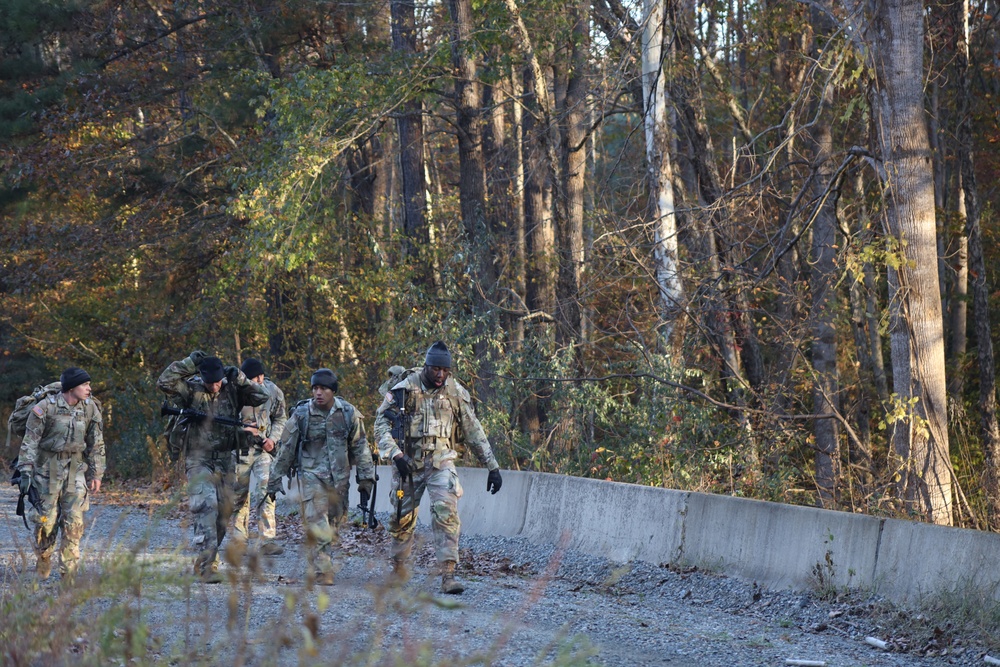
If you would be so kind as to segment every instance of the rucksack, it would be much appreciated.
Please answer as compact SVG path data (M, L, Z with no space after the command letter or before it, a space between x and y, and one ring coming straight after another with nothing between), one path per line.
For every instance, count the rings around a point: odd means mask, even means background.
M416 367L408 369L399 365L394 365L388 368L388 377L379 387L378 391L380 396L384 398L386 394L390 391L392 387L402 380L408 375L413 372L419 372L422 367Z
M159 437L158 440L166 450L171 463L176 463L186 448L188 422L180 420L179 416L171 415L168 419L163 431Z
M12 437L16 436L23 439L26 431L26 423L33 407L41 400L51 395L61 392L61 383L57 381L46 385L36 387L31 394L18 398L13 411L8 419L8 430L5 448L9 449Z

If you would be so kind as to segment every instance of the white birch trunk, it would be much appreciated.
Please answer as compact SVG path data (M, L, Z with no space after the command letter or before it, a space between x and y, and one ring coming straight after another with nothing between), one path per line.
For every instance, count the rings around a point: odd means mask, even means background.
M664 0L644 0L642 51L643 108L649 190L649 210L654 227L654 264L662 311L661 322L661 335L664 340L669 340L673 332L683 293L683 289L678 268L678 248L676 214L672 182L672 170L669 153L670 139L665 88L665 74L663 66Z

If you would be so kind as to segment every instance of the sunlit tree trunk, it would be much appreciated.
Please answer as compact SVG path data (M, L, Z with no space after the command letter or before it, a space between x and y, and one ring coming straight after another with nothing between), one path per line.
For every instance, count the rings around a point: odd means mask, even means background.
M656 280L660 298L661 318L660 334L666 343L671 339L683 297L683 289L678 266L679 251L673 188L673 175L669 152L670 142L670 129L668 121L664 63L665 54L663 40L665 25L664 0L644 0L642 60L643 105L649 199L648 208L653 229L654 248L653 253Z
M889 268L891 345L894 389L902 407L911 417L896 422L893 443L899 469L898 493L910 511L934 523L949 525L953 522L952 473L949 457L943 333L938 273L932 163L923 104L923 3L919 0L882 0L872 6L868 57L874 76L871 94L873 121L882 162L879 174L882 180L886 221L889 235L898 242L899 269Z

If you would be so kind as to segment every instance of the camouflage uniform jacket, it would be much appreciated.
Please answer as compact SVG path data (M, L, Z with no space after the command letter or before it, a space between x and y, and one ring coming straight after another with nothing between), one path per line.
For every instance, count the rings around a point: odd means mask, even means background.
M300 465L300 472L313 474L324 480L331 480L335 487L349 481L350 466L357 466L357 479L374 479L375 470L363 423L363 417L352 404L339 396L334 398L334 404L329 412L316 408L314 398L297 405L285 426L277 456L271 470L271 479L287 475L293 464ZM299 447L301 447L301 461L297 461Z
M260 406L246 406L241 410L241 419L257 424L258 431L261 438L271 438L276 444L280 441L287 419L287 409L284 395L281 389L269 379L265 378L262 386L268 395L267 401Z
M490 444L476 415L468 391L452 377L448 377L443 388L424 387L420 372L412 372L391 388L406 390L406 410L411 419L406 436L406 444L414 450L408 453L416 459L431 455L434 468L452 467L459 455L455 448L465 444L482 464L492 471L499 468ZM385 395L376 415L374 430L381 456L390 460L402 451L392 436L395 400L391 391Z
M202 412L209 416L224 416L238 418L243 407L262 405L270 398L264 387L251 382L237 367L226 367L226 373L221 390L216 394L209 394L197 373L197 369L193 361L188 357L170 364L157 381L158 388L180 406ZM190 423L187 432L187 451L220 452L236 449L237 428L217 424L207 418L200 421Z
M85 477L88 482L102 479L105 468L105 445L103 437L103 421L99 402L92 397L71 406L66 402L62 393L54 393L40 400L31 410L26 423L26 430L19 454L19 468L41 469L54 454L79 454L87 467Z

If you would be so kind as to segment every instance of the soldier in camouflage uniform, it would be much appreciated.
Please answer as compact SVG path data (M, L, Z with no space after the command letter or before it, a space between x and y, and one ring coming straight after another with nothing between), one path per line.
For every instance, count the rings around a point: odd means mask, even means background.
M26 494L33 485L40 495L40 512L33 507L27 513L34 526L33 533L37 574L42 580L51 574L51 554L55 551L57 531L61 532L60 574L71 576L75 573L80 557L79 545L84 531L83 513L89 508L89 493L99 493L105 466L105 448L100 404L91 396L90 375L81 368L72 367L65 370L60 377L62 391L43 398L30 410L18 459L21 492Z
M356 466L356 480L364 504L372 492L375 470L368 444L361 415L354 406L336 394L338 387L337 378L331 370L322 367L313 373L311 379L312 400L299 402L285 426L278 454L271 471L268 494L283 493L281 479L294 467L298 478L307 535L309 565L316 582L323 585L332 585L334 581L334 549L338 545L340 523L347 513L351 465Z
M234 469L235 463L234 451L237 447L237 428L212 421L213 416L237 418L244 407L263 405L269 397L263 386L250 382L238 367L223 367L221 360L196 350L184 359L171 363L159 378L157 385L176 405L208 414L206 419L188 422L185 446L185 468L188 485L189 507L192 514L194 533L193 545L198 553L194 561L194 573L208 583L218 583L223 580L218 571L218 548L224 537L233 506Z
M246 543L249 539L249 518L251 503L257 512L259 538L261 542L260 553L267 555L280 555L285 549L274 541L276 535L275 500L265 492L276 446L280 440L287 417L284 393L271 380L266 378L263 366L259 360L249 357L243 362L241 369L248 379L264 388L270 398L262 405L244 407L241 413L241 420L257 425L245 434L242 449L237 453L235 499L235 505L238 509L234 526L236 537ZM251 492L251 472L257 481Z
M431 521L442 578L441 592L452 594L462 593L465 587L455 579L455 568L459 559L460 520L457 505L463 491L454 464L459 455L456 449L464 443L489 470L487 488L494 495L502 485L499 467L483 429L475 414L468 391L451 376L452 356L443 342L437 341L427 350L424 367L418 372L411 372L390 388L376 414L375 433L381 456L394 462L392 505L403 504L391 517L389 532L393 539L392 550L394 577L398 582L408 579L406 561L411 552L418 507L425 489L429 494L431 502ZM402 443L393 438L394 421L400 419L401 414L409 415ZM397 395L405 396L402 413L397 401ZM403 489L403 497L398 501L395 491Z

